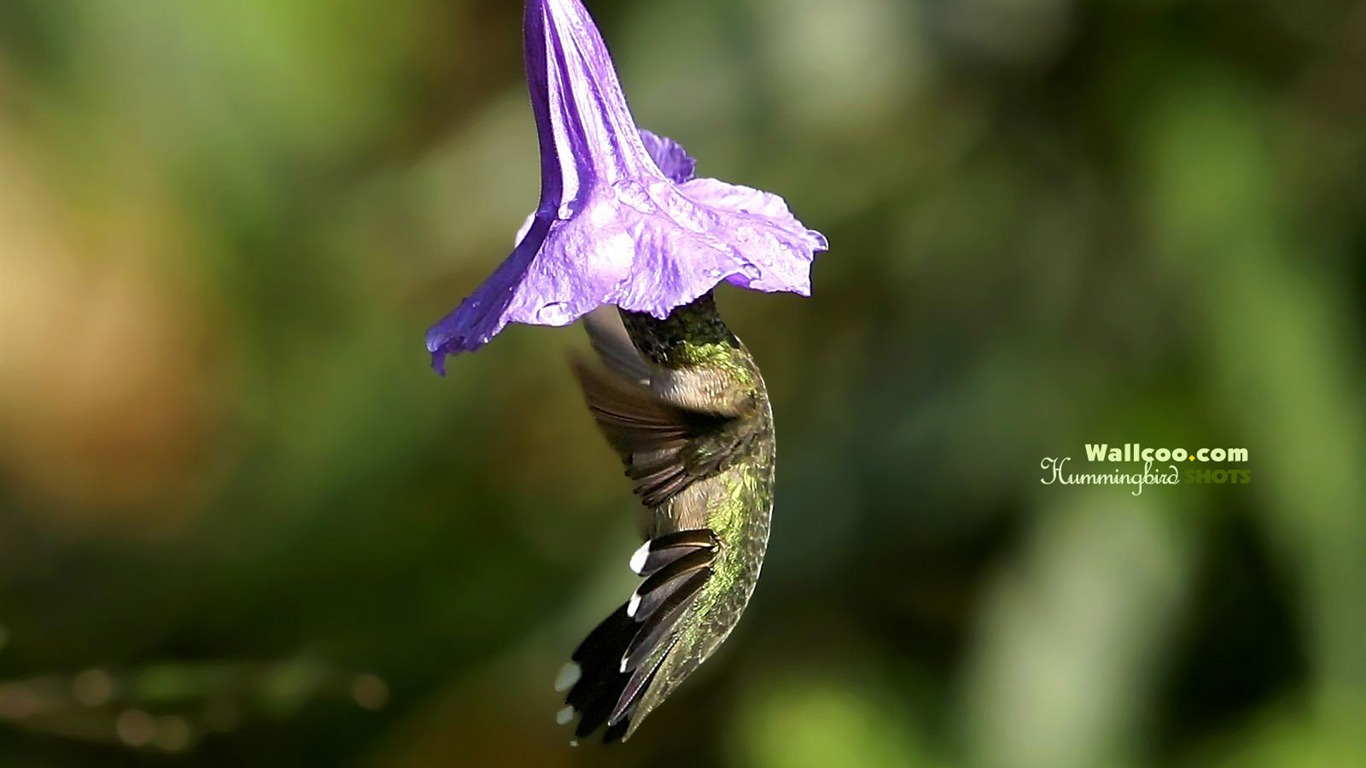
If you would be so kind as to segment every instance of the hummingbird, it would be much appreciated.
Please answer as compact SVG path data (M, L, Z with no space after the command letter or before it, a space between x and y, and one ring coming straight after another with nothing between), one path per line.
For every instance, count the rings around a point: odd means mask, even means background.
M629 559L630 569L643 579L630 598L588 634L557 677L556 690L567 694L557 720L566 725L578 716L574 744L604 727L603 743L627 740L650 713L719 648L737 624L757 584L768 541L775 486L775 440L768 392L752 355L722 321L710 291L662 318L618 309L619 319L597 312L585 317L585 326L601 366L576 358L573 368L595 422L622 460L643 506L643 543Z

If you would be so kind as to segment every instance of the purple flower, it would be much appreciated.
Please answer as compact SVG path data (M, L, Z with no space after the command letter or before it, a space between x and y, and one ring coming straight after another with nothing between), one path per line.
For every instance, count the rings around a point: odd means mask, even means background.
M723 280L753 290L810 294L810 263L815 252L827 249L825 237L799 223L779 196L758 190L693 176L695 162L678 143L636 128L603 40L580 0L527 0L524 19L525 62L541 153L541 196L511 255L475 292L428 332L426 341L436 370L443 373L445 355L477 350L510 322L563 326L607 303L664 318L675 307L691 302Z

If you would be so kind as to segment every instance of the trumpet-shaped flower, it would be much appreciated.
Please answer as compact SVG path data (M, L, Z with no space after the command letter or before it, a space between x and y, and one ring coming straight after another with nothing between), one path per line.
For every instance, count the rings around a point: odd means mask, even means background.
M678 143L636 128L602 37L580 0L527 0L524 19L525 61L541 156L541 202L522 230L512 253L476 291L427 332L427 346L436 369L443 373L445 356L478 349L511 322L565 326L604 303L663 318L674 308L691 302L723 281L753 290L810 294L810 264L815 252L827 249L825 237L796 220L781 197L759 190L693 176L695 162Z

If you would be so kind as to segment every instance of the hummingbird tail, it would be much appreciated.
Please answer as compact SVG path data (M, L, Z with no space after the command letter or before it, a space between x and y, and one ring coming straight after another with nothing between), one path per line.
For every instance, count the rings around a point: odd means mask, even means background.
M596 627L583 641L560 673L556 683L556 691L568 690L565 700L566 704L557 717L559 724L568 724L577 714L580 718L575 733L576 739L586 738L608 721L615 705L629 682L631 675L620 670L620 661L637 628L634 621L627 614L627 605L623 604ZM629 719L607 728L604 736L604 744L622 740L629 725Z
M605 725L604 743L626 740L636 708L652 684L656 672L678 639L676 627L711 573L711 565L718 545L715 536L710 530L691 530L661 536L645 543L631 559L632 568L646 579L628 601L601 622L580 644L556 681L556 690L568 692L557 720L563 725L580 716L574 735L584 739Z

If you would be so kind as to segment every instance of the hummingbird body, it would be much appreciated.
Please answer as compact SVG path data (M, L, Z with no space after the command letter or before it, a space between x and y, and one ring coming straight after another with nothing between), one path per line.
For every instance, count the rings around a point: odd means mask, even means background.
M749 352L721 321L710 293L660 319L623 311L620 326L593 315L586 319L591 342L608 371L579 362L574 366L594 418L622 458L648 513L644 543L631 559L631 568L646 579L627 602L598 626L577 649L556 685L568 691L561 723L581 714L576 734L583 738L606 724L605 741L625 740L654 708L719 647L737 623L757 583L769 535L774 483L774 437L771 410L761 375Z

